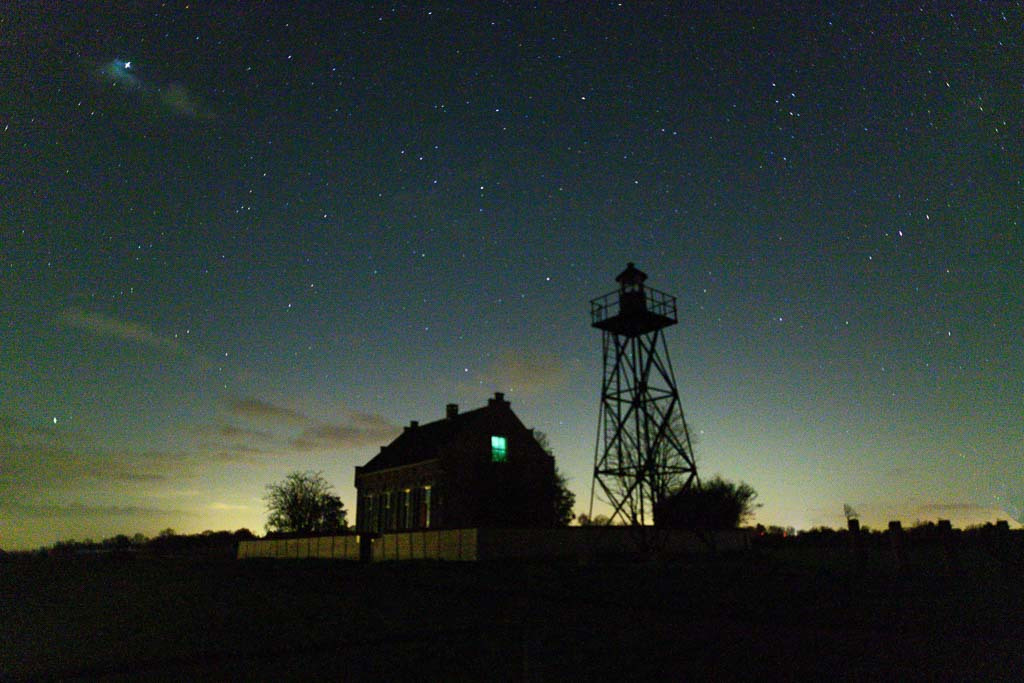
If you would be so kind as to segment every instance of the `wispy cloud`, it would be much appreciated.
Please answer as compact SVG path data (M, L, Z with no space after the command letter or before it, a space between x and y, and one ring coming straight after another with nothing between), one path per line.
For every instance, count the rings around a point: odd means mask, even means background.
M214 502L207 507L212 510L223 511L230 511L245 510L252 509L247 505L241 505L218 502Z
M202 103L187 87L179 83L173 83L159 91L160 101L169 109L176 114L190 118L214 118L212 113Z
M58 321L65 326L83 330L100 337L112 338L117 340L141 344L156 349L179 353L184 350L177 340L172 337L162 335L139 323L119 319L98 313L86 311L77 307L70 307L58 314Z
M281 448L263 448L237 443L225 447L215 448L207 454L211 461L222 463L237 463L256 464L267 461L280 455Z
M999 507L975 502L953 501L934 501L924 503L914 506L908 517L918 520L933 520L937 518L950 519L954 525L962 527L989 522L998 519L1005 519L1009 516L1007 512Z
M292 446L301 450L314 450L340 448L353 448L384 443L395 437L400 432L400 428L381 416L350 412L342 423L322 423L309 426L290 442Z
M127 484L154 484L185 476L182 466L186 463L195 464L187 455L160 451L136 451L99 447L75 432L62 432L54 428L31 425L9 417L0 417L0 492L12 496L34 491L68 490L85 486L108 487Z
M232 446L222 450L223 454L239 457L277 451L290 448L304 451L352 448L380 444L392 439L401 429L383 416L342 409L340 418L336 420L315 419L297 410L256 398L250 397L231 401L228 407L229 415L246 421L267 425L266 429L248 427L230 423L217 426L218 436L232 441ZM247 446L254 452L245 453L238 450Z
M280 406L256 398L234 399L230 404L229 409L232 416L258 420L267 420L275 422L282 422L288 424L305 424L309 419L299 412L289 408Z
M121 506L115 505L94 505L76 502L66 503L25 503L18 501L8 501L0 500L0 509L20 517L71 517L75 518L90 517L162 517L188 515L193 514L183 510L155 508L146 506L130 505Z
M250 439L267 440L272 438L271 432L264 430L250 429L231 424L219 424L211 430L218 436L228 439Z
M104 63L92 71L93 76L100 82L110 87L111 92L116 92L137 102L149 106L157 105L175 115L193 119L211 119L215 117L213 112L186 86L177 82L164 84L152 83L143 77L130 60L114 59Z
M523 352L509 349L499 355L484 374L485 380L500 389L522 393L535 393L559 387L568 379L568 373L563 360L551 354Z
M991 512L991 507L975 503L963 502L935 502L920 505L915 509L920 513L925 515L948 514L955 514L959 515L968 514L978 514L983 513L987 514Z

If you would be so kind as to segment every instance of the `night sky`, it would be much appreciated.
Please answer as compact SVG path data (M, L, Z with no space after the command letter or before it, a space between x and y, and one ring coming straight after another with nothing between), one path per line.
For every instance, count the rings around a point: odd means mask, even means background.
M701 474L749 482L759 493L758 522L801 528L844 525L843 504L851 504L868 526L949 518L957 525L1024 517L1024 10L1018 2L964 8L780 5L573 3L290 4L131 3L131 7L11 3L0 10L0 542L5 550L140 531L264 528L264 487L294 470L323 470L354 517L354 471L409 422L440 419L449 401L471 410L502 390L526 425L546 433L584 513L590 492L601 378L601 337L590 325L589 300L610 291L628 260L649 274L648 285L678 296L680 323L665 331Z

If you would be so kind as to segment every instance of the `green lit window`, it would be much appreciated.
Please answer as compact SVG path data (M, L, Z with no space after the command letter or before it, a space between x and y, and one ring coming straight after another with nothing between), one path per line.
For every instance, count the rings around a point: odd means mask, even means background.
M505 437L499 436L491 436L491 452L492 462L507 462L507 442Z

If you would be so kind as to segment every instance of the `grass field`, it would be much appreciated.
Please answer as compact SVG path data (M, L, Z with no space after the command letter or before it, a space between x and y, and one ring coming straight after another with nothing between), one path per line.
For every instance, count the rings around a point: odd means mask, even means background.
M0 563L0 664L5 679L55 678L176 680L333 678L343 680L527 680L838 679L1019 680L1024 667L1024 586L1018 569L1009 570L982 553L964 554L962 577L948 578L933 557L916 556L907 575L897 578L880 550L869 556L866 568L854 577L847 553L833 549L788 548L666 562L626 561L567 564L412 563L363 565L332 561L183 560L150 557L22 558Z

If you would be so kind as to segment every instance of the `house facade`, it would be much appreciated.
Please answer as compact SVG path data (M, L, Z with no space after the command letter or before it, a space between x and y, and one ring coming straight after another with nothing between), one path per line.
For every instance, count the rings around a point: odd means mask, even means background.
M365 465L356 468L355 481L357 492L356 530L365 533L430 529L479 528L543 528L553 526L556 489L553 459L514 413L503 394L497 392L484 407L460 413L457 404L448 404L444 419L421 425L415 421Z

